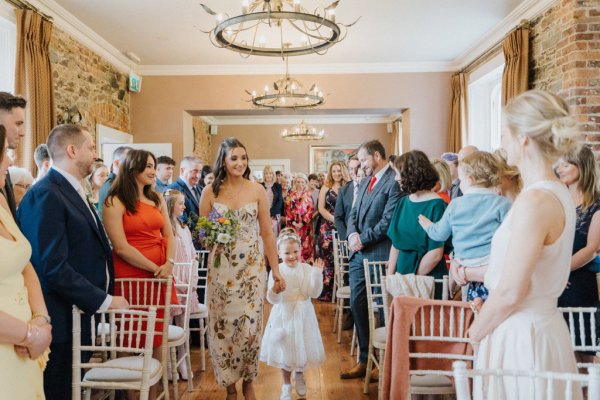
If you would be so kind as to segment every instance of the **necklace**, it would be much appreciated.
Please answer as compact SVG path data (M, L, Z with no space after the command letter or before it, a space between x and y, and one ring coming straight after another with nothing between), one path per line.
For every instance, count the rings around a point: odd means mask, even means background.
M228 189L225 194L224 192L224 197L233 200L238 198L242 190L245 185L245 183L243 180L242 182L239 186L239 188L235 194L233 193L234 187L233 189L233 184L231 188L226 188Z

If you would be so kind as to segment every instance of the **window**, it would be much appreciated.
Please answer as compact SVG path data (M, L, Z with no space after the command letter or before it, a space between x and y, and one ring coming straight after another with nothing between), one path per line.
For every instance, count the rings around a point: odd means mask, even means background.
M500 147L501 134L502 77L504 66L503 54L499 54L492 59L475 70L469 75L468 96L468 124L467 143L476 146L481 150L492 151Z
M0 12L0 91L10 92L14 92L15 59L16 55L16 27L15 23L7 18L4 14Z

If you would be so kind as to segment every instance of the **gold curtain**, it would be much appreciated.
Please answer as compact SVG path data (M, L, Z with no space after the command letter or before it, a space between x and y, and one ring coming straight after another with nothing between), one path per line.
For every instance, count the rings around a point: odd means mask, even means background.
M26 117L26 134L17 150L17 163L22 166L34 171L33 151L39 144L46 143L50 131L55 125L56 119L54 109L54 91L49 53L49 45L53 27L52 22L42 18L39 14L31 10L16 9L17 27L17 46L15 80L15 94L23 96L27 100Z
M505 105L508 100L527 90L528 90L529 38L529 27L519 27L507 36L502 45L505 61L505 66L502 79L502 104Z
M452 87L452 94L450 120L449 133L448 150L452 152L458 152L462 146L463 135L466 135L467 113L467 78L465 73L458 73L453 75L451 83Z

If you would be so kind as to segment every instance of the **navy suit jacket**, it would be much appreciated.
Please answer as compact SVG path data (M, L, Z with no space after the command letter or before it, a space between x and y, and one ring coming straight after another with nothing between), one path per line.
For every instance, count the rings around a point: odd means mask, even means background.
M336 203L334 214L335 229L337 230L340 240L347 240L347 225L352 207L354 195L354 182L350 181L340 189Z
M194 231L199 215L199 203L194 197L192 193L185 182L180 177L174 182L168 186L168 189L173 189L178 191L184 194L185 200L185 209L180 219L184 223L188 226L191 232L195 232ZM200 249L201 247L195 238L194 243L195 249ZM193 235L194 239L195 237L197 236Z
M17 210L17 221L20 228L31 244L32 250L31 261L38 275L47 307L53 323L52 343L70 343L72 339L72 306L76 305L86 313L82 321L83 334L89 330L89 314L97 311L106 299L107 277L106 273L107 267L109 274L108 291L112 294L114 277L112 251L102 225L98 217L93 217L87 205L70 183L57 171L51 168L47 175L28 191Z
M363 258L367 258L371 261L383 261L388 259L391 243L387 236L387 232L397 203L401 196L399 186L394 179L396 173L389 167L369 194L367 190L370 182L370 178L364 178L359 187L355 204L351 211L347 229L348 238L354 232L359 233L363 248L360 252ZM350 253L351 260L355 253Z

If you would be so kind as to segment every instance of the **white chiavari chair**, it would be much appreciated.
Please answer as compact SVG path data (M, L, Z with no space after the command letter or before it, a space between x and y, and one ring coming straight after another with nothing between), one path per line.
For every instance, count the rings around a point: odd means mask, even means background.
M187 388L188 392L192 392L192 376L191 357L189 341L189 330L190 306L192 297L192 291L194 286L195 266L193 262L187 263L175 263L173 272L175 277L175 286L179 305L172 305L171 309L180 309L183 314L183 327L175 325L170 325L168 329L168 347L170 355L171 369L174 391L174 398L179 399L178 386L178 368L183 362L187 373ZM178 360L177 356L177 348L181 346L184 348L184 352Z
M389 310L388 295L385 286L385 276L387 261L369 261L365 258L363 262L365 275L368 310L369 332L369 343L367 363L363 391L364 395L368 393L372 370L374 364L379 370L379 398L382 398L383 364L387 339L387 329ZM375 317L376 312L381 316L383 313L383 326L377 328Z
M148 400L150 387L157 383L163 375L163 368L160 362L152 357L152 349L156 319L156 307L149 307L148 311L136 310L110 310L92 315L90 323L90 345L82 345L82 331L81 318L82 312L74 305L73 310L73 333L72 400L81 400L82 389L85 390L85 399L89 400L93 389L105 391L109 391L108 396L114 397L114 390L134 390L140 392L140 400ZM93 358L86 362L81 362L82 352L100 353L109 355L107 359L98 360ZM168 391L163 391L157 399L168 398ZM99 334L96 330L98 326L109 327ZM82 369L87 370L82 378Z
M500 369L490 370L475 370L467 369L467 364L462 361L455 361L453 365L454 369L453 375L456 388L457 400L471 400L471 387L469 379L478 379L487 380L487 384L492 384L492 380L495 380L494 385L499 391L503 389L506 382L527 392L517 398L508 397L517 400L521 399L552 400L556 399L569 400L581 397L573 395L583 386L587 386L587 399L600 399L600 366L593 366L588 369L589 374L562 373L525 370L504 370ZM493 398L508 398L504 395L513 395L500 392ZM527 383L528 389L523 389L523 383Z
M349 256L348 252L347 241L340 241L336 231L333 231L334 263L334 273L338 282L336 292L336 304L333 327L334 332L337 332L337 342L341 344L342 319L344 310L350 310L350 286L344 285L345 279L349 272Z
M162 367L162 382L165 399L169 399L167 362L168 352L168 335L170 320L171 297L174 284L172 276L164 278L121 278L115 279L115 293L119 293L127 299L130 305L130 309L146 310L153 306L157 309L156 328L153 336L161 336L160 356Z
M594 352L598 354L600 351L600 344L596 330L597 325L596 318L598 309L594 307L567 307L565 308L559 308L567 320L572 345L574 350L580 352ZM578 368L587 368L594 363L577 363Z
M205 335L207 327L208 310L206 301L208 265L208 256L209 252L205 250L196 251L197 255L198 265L198 289L204 294L203 298L199 298L200 306L200 310L190 314L190 320L198 319L199 323L199 328L189 328L190 332L199 332L201 364L201 370L205 372L206 364Z

